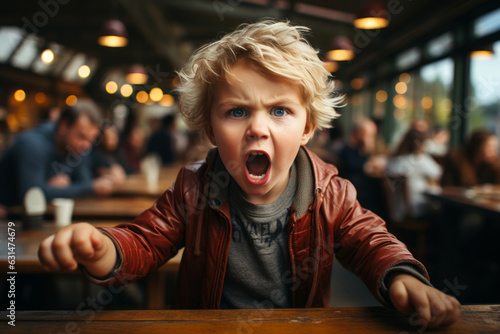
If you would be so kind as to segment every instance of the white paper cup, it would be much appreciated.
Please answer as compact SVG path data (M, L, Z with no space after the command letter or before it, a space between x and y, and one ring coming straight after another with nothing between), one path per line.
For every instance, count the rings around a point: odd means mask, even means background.
M147 187L151 190L156 190L154 189L158 188L159 174L159 170L155 168L151 168L150 170L146 172Z
M74 200L67 198L56 198L51 201L54 207L54 211L55 223L57 227L63 227L71 224L74 205Z
M141 171L146 176L147 186L149 190L156 190L158 187L159 176L161 165L161 159L156 155L152 154L143 159L141 163Z

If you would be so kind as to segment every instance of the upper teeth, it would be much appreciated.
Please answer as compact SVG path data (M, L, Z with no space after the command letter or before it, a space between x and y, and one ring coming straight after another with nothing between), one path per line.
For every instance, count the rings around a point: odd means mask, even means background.
M263 155L263 153L259 152L252 152L251 155Z

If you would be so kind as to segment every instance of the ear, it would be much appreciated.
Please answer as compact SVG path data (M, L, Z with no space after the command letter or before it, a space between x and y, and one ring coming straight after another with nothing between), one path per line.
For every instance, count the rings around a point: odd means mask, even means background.
M307 122L306 127L305 125L304 131L302 136L301 145L303 146L307 144L310 139L313 135L315 131L316 127L316 125L311 123L312 122Z
M205 132L207 137L213 146L217 146L216 143L215 137L213 131L213 129L211 125L208 125L208 127Z

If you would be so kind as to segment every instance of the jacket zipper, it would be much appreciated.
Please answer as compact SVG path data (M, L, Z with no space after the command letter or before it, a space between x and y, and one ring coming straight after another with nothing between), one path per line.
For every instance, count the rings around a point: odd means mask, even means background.
M319 209L323 201L323 196L321 188L316 188L316 197L314 211L312 217L312 221L314 225L314 240L315 244L313 257L316 263L317 267L313 274L313 278L310 292L306 303L306 307L311 307L315 297L317 290L319 276L321 268L321 260L320 262L321 254L321 244L320 239L321 231L321 227L320 223L316 220L319 216Z
M294 263L293 254L294 254L293 249L292 237L295 231L295 220L290 222L291 224L289 231L288 237L289 253L290 251L289 258L289 262L292 280L291 284L289 288L291 292L292 305L296 307L296 293L295 295L296 288L295 290L296 282L296 276Z
M203 220L203 215L199 215L196 233L195 244L194 255L199 256L201 255L200 245L201 241L201 235Z
M223 261L223 252L226 248L228 236L225 230L228 222L227 217L223 213L219 211L219 214L225 219L223 227L224 229L224 236L218 256L218 262L216 279L216 283L213 290L212 297L212 308L214 309L219 307L218 303L218 299L217 297L219 289L222 289L223 282L221 282L222 277Z

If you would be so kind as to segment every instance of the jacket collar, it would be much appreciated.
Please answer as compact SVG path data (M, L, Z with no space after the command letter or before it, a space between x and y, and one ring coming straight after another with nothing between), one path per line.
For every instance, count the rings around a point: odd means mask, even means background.
M324 188L332 176L338 173L335 167L324 162L313 153L305 147L301 147L295 160L298 175L297 180L297 192L293 203L295 210L297 219L304 215L307 211L314 198L315 190ZM213 209L218 209L227 201L230 176L222 161L216 148L214 148L208 153L206 161L208 166L206 177L210 179L209 188L209 204Z
M307 211L314 198L315 181L314 177L313 168L306 149L302 146L299 151L295 160L296 168L298 174L297 177L297 189L294 200L293 204L295 208L295 214L297 218L302 217Z

